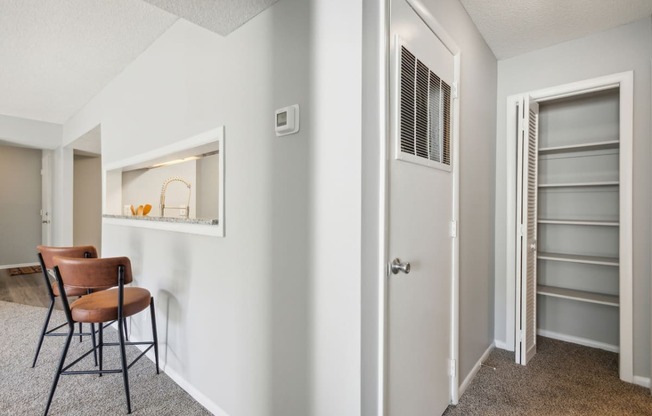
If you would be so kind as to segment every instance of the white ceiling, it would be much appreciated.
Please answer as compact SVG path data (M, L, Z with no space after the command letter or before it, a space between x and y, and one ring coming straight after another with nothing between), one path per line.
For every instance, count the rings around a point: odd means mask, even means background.
M208 29L226 35L277 1L273 0L73 0L0 0L0 114L16 117L62 124L78 111L175 22L180 16Z
M227 34L276 2L275 0L0 0L0 114L61 124L72 116L176 21L179 16L222 35ZM460 0L499 60L629 22L652 14L652 0Z
M503 59L556 44L628 23L652 15L652 0L460 0L497 58Z
M176 0L143 0L160 8L192 22L200 26L222 35L225 36L246 22L278 1L278 0L189 0L182 1Z
M54 1L32 0L1 0L0 6L0 114L62 124L75 113L179 18L175 16L142 1L126 0L58 0Z

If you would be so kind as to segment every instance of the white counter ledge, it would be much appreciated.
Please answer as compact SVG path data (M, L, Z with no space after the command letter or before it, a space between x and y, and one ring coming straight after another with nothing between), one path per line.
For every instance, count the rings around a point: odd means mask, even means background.
M121 215L117 215L103 214L103 224L153 229L203 235L224 237L223 229L220 225L218 219L189 218L167 217L143 216Z

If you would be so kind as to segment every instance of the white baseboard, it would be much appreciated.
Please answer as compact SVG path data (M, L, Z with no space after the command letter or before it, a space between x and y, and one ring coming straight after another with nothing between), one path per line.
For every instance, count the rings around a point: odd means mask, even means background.
M489 355L495 347L495 343L492 343L487 349L476 363L473 368L467 376L463 381L459 387L458 392L458 398L461 398L465 391L468 387L477 374L481 367L481 364L487 359Z
M652 387L651 386L651 381L649 377L634 376L633 381L634 384L648 388Z
M24 267L32 267L37 266L39 265L38 261L33 263L14 264L10 265L0 265L0 269L6 269Z
M584 338L558 333L551 331L541 329L537 329L537 334L541 336L554 339L577 344L585 346L604 350L612 352L619 353L619 347L615 345L600 342Z
M494 344L495 348L496 348L509 351L514 351L513 346L509 346L506 342L497 340L494 340Z
M217 416L229 416L226 412L206 396L195 388L186 380L180 375L170 368L166 368L165 372L169 377L192 397L214 415Z
M162 372L163 372L193 398L215 416L230 416L215 403L205 395L198 390L182 376L171 368L167 366L167 364L162 358L161 352L159 349L159 366ZM154 362L155 362L155 355L153 349L146 354L147 358ZM137 337L133 337L132 333L129 333L130 341L142 342L147 340L142 340ZM137 345L136 347L143 351L145 350L147 346ZM117 326L115 323L111 326L117 330Z

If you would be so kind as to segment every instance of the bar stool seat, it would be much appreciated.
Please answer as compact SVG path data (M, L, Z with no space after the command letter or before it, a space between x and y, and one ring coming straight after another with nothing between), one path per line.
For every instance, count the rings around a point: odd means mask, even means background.
M90 294L82 297L74 301L70 306L73 320L77 322L94 323L99 323L116 320L118 317L118 289L115 288ZM136 314L146 309L150 306L151 294L147 289L136 287L124 287L124 293L123 316L128 317Z

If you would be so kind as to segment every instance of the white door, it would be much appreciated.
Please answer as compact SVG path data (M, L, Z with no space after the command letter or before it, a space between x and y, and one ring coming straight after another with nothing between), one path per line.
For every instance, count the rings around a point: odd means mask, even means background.
M517 229L516 265L517 275L516 290L517 296L516 355L516 362L525 365L536 353L536 336L537 246L537 201L538 121L538 104L525 96L518 105L517 164Z
M392 146L389 168L389 257L394 263L388 267L387 358L387 415L392 416L442 415L450 401L452 249L451 226L453 203L452 141L454 57L404 0L392 1L392 88L390 100L392 104Z
M51 222L52 200L52 166L53 152L49 150L42 150L42 166L41 170L42 184L41 189L42 193L41 210L42 238L42 245L52 245L51 238Z

